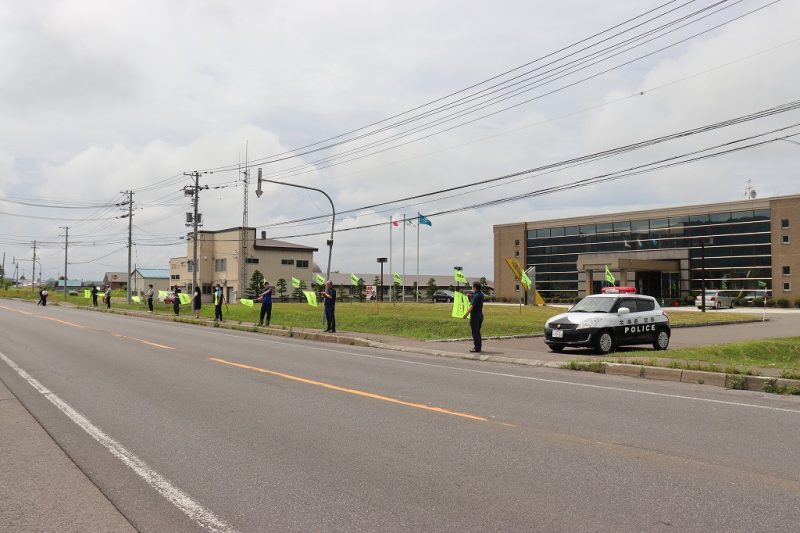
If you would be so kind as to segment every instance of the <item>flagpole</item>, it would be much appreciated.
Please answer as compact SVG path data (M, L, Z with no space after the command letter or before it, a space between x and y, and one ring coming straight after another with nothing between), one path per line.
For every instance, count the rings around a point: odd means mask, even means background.
M407 223L405 214L403 212L403 242L402 265L403 279L405 283L406 276L405 265L405 236ZM405 292L403 289L402 297L403 303L405 300Z
M416 266L416 303L420 302L419 301L419 241L420 229L419 231L420 221L419 217L418 215L417 224L417 243Z
M393 227L392 216L390 215L389 231L390 235L390 246L389 261L390 267L389 265L389 269L393 274L392 249L392 231ZM390 288L390 303L393 299L393 292ZM393 289L393 285L392 288Z

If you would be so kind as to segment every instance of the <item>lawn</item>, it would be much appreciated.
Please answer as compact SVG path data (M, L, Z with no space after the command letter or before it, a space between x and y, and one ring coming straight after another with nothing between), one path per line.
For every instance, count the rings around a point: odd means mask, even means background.
M676 368L685 368L738 373L744 369L763 368L773 368L783 370L783 377L800 379L800 337L783 338L748 341L658 352L658 358L671 360L670 366ZM641 352L625 352L625 359L641 357L646 359L653 357L653 351Z
M451 317L452 306L448 304L414 303L382 303L338 302L337 307L337 329L354 332L392 335L425 340L436 339L468 338L470 334L468 321ZM486 305L484 313L485 317L482 334L486 336L541 334L547 319L566 310L559 307L521 307L510 305ZM322 306L314 308L304 303L274 303L271 326L316 329L322 329ZM667 310L673 325L686 324L700 324L710 322L751 320L754 316L717 312L703 313ZM226 321L257 323L259 314L259 303L252 308L237 304L231 304L223 312ZM115 308L146 310L146 303L126 305L122 294L115 291L111 304ZM39 295L28 290L11 290L0 292L2 296L37 299ZM83 298L82 293L77 296L68 296L67 302L84 307L91 302ZM172 314L172 306L156 303L155 313ZM213 305L204 303L201 316L213 319ZM63 298L63 293L50 292L48 303L59 303ZM181 315L193 316L187 305L181 307Z

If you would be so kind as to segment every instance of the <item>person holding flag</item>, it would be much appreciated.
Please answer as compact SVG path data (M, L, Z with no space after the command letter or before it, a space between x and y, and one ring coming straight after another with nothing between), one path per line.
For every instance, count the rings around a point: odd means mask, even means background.
M149 313L153 313L154 309L153 305L154 293L155 293L154 288L152 284L149 284L149 288L146 296Z
M272 304L273 289L267 281L265 281L263 290L256 300L262 302L258 326L269 326L271 318ZM266 315L266 324L264 321Z
M180 309L180 298L181 290L179 286L175 286L173 293L174 297L172 302L174 314L179 317Z
M324 300L324 313L327 324L327 328L325 332L335 333L336 331L335 313L336 291L333 287L333 284L331 280L327 280L325 284L326 291L320 293L320 295Z
M214 322L223 321L222 308L224 301L224 297L222 288L220 284L217 284L214 294L215 315Z
M195 314L195 318L200 318L201 304L201 291L200 286L195 286L193 293L192 302L192 307Z
M470 317L470 325L474 346L470 351L472 353L481 353L482 347L481 329L483 320L483 311L484 295L481 290L481 285L479 281L476 281L472 284L474 292L470 305L467 311L462 318Z

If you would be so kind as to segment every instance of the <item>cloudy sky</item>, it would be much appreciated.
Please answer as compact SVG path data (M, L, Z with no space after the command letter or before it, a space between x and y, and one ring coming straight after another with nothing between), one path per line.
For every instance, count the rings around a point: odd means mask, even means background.
M763 0L471 1L348 1L334 2L16 1L0 0L0 239L9 273L14 256L29 277L32 240L38 240L44 279L60 275L64 268L63 226L70 226L70 278L96 279L126 267L127 219L120 219L122 191L134 190L133 262L140 267L168 267L168 257L186 255L184 215L190 206L180 190L190 182L182 173L202 170L201 210L207 230L242 225L243 183L237 165L251 162L272 178L325 189L342 212L511 174L765 110L799 98L800 2ZM461 264L468 275L492 277L492 224L741 199L749 179L761 197L800 193L797 174L800 145L780 140L726 155L606 183L439 215L434 213L489 203L758 135L728 148L799 133L800 112L794 110L620 154L451 192L348 213L335 221L338 229L383 224L336 234L332 270L376 271L375 257L389 255L389 218L429 213L433 226L421 228L421 271L442 274ZM326 231L331 218L285 223L330 213L323 196L269 183L259 200L250 185L249 223L268 235L325 249L326 235L304 235ZM415 269L416 228L407 228L407 274ZM402 229L394 232L394 270L401 271Z

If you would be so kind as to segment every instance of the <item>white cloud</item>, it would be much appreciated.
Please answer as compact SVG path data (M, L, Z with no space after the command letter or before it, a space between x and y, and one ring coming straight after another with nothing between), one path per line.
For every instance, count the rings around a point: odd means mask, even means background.
M594 2L505 2L502 9L484 2L327 3L201 2L103 2L75 0L0 5L0 111L5 121L0 133L0 194L34 196L79 202L106 200L192 170L234 163L243 158L247 140L250 158L278 153L362 126L520 64L658 4L633 1L607 3L600 11ZM794 99L800 71L793 67L800 42L721 68L716 67L792 40L800 4L785 2L636 64L462 128L347 164L295 176L292 181L326 189L333 196L338 211L492 177L743 114ZM628 180L433 219L433 228L422 227L421 266L423 273L446 273L458 263L471 275L492 275L492 224L659 206L729 200L740 197L748 178L765 194L795 194L794 163L800 148L784 143ZM393 207L394 215L433 212L528 191L699 148L796 120L796 113L458 197ZM179 190L189 179L178 178L162 189L137 192L134 238L138 265L165 266L168 257L183 254L183 247L146 247L160 239L168 243L186 231L183 220L188 203ZM69 253L77 263L116 250L128 227L124 218L74 223L91 212L51 210L10 206L4 211L63 218L61 222L0 216L0 242L11 242L6 235L23 235L58 244L59 226L72 223L76 239L114 244L76 247ZM250 224L262 225L329 212L327 202L318 194L265 184L265 196L257 200L250 187ZM375 257L388 255L388 226L336 234L334 270L376 270ZM200 200L207 230L241 224L242 188L204 190ZM86 279L124 268L124 250L94 264L73 267ZM346 151L352 144L263 168L268 173ZM268 228L271 237L327 230L324 219L318 224ZM59 273L61 245L45 246L45 276ZM387 221L390 213L374 212L338 222L341 227ZM293 239L320 248L317 263L325 263L325 235ZM236 172L203 175L202 183L217 184L236 180ZM414 267L416 229L407 236L407 272ZM643 95L561 118L576 111L654 88ZM10 254L29 254L28 245L7 245ZM530 92L529 97L557 88L563 80ZM756 6L747 2L730 9L731 16ZM400 263L400 238L395 240L394 261ZM606 63L610 66L633 56L633 52ZM101 218L117 216L115 207L100 214Z

